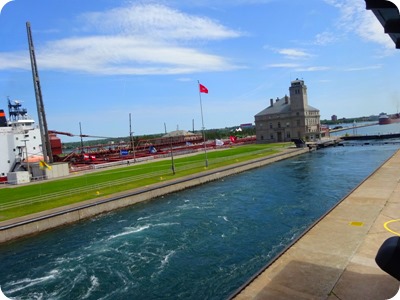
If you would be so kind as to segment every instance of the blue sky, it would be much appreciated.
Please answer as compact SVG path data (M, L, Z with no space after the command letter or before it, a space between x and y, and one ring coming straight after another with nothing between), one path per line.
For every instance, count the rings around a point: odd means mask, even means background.
M371 11L365 11L365 0L205 0L191 1L59 0L15 0L6 4L0 13L0 107L7 109L7 97L20 100L37 121L37 116L25 25L28 20L31 24L47 119L49 129L79 134L79 121L84 134L109 137L129 136L129 113L131 113L134 135L139 135L164 132L164 122L168 131L179 129L192 130L192 119L196 130L201 129L201 119L198 80L209 89L209 94L202 94L205 129L229 127L254 122L254 115L269 106L269 99L287 95L291 80L303 78L308 88L309 104L319 109L322 119L329 119L334 114L340 118L396 112L400 109L399 52ZM77 138L62 137L66 143Z

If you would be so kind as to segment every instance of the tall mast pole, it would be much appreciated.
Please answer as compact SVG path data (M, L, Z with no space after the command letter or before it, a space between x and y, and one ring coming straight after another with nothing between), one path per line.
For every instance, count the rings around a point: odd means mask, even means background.
M81 149L82 152L83 150L83 138L82 131L81 122L79 122L80 134Z
M200 88L199 89L200 106L201 112L202 129L203 139L204 146L205 158L205 166L207 169L208 165L207 149L206 144L205 132L204 121L203 114L202 101ZM198 80L198 87L200 87L200 86L200 82Z
M53 157L50 142L46 118L43 101L38 71L37 68L35 53L32 37L31 30L30 22L26 22L27 33L28 37L29 48L31 64L33 80L35 92L39 122L39 126L41 135L43 156L45 163L53 163Z

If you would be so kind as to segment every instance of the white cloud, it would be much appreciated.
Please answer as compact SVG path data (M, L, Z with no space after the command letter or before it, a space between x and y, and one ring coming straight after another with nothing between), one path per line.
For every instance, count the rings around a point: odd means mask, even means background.
M22 69L26 70L31 69L31 67L29 58L29 54L26 50L25 52L5 53L0 53L0 70L13 69Z
M123 36L96 36L92 37L67 39L51 43L46 47L46 51L42 53L42 60L41 65L45 68L53 68L65 70L73 70L99 74L182 74L203 71L216 71L225 70L233 68L226 60L218 56L200 52L193 48L175 46L149 39L143 39L132 37L127 38Z
M364 40L377 43L388 49L392 49L395 48L393 43L388 35L384 33L383 27L372 12L366 10L364 1L344 0L323 0L328 4L333 6L340 11L340 17L337 24L338 28L347 33L354 32Z
M326 32L321 33L316 35L314 43L317 45L323 46L326 45L331 44L337 40L337 37L331 32L326 31Z
M272 68L297 68L301 65L297 64L291 63L276 63L278 64L273 64L267 65L267 67Z
M41 69L85 72L100 75L128 74L133 75L158 74L184 74L200 72L232 70L239 67L234 65L225 57L215 54L211 54L190 44L195 39L196 43L231 38L237 38L242 34L227 28L217 22L204 17L189 15L162 5L138 5L116 8L106 12L86 13L79 18L80 22L84 22L81 28L84 35L76 37L47 42L44 46L36 45L36 56ZM25 53L0 53L0 69L21 68L26 69L30 67L27 61Z
M230 29L209 18L190 15L160 4L149 4L147 5L132 5L128 7L116 8L106 12L97 12L84 14L81 18L86 23L86 29L94 29L113 34L121 34L129 36L143 36L166 40L176 39L177 40L216 40L239 37L241 33Z
M285 58L290 59L308 58L312 56L311 55L302 50L296 49L284 48L286 49L279 49L276 51L280 54L285 56Z
M343 70L349 72L359 71L372 70L381 69L382 67L382 65L372 65L374 66L369 66L357 67L347 68Z
M330 67L320 66L315 66L313 67L307 67L299 68L295 71L304 72L309 72L324 71L332 69Z
M278 63L276 64L271 64L266 66L269 68L284 68L293 69L297 72L308 72L323 71L331 69L330 67L320 66L310 66L310 67L299 65L301 64L287 63Z

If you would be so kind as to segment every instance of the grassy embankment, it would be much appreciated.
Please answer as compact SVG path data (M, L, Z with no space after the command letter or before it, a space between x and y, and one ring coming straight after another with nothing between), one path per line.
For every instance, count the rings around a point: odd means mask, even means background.
M174 162L176 174L172 175L171 160L154 161L95 172L86 172L63 179L39 182L39 183L0 189L0 221L6 220L63 206L125 191L197 173L205 170L205 157L204 152L196 155L184 157L175 157ZM277 153L292 144L285 143L260 145L255 144L235 147L219 151L207 151L208 163L207 171L212 169L270 155Z

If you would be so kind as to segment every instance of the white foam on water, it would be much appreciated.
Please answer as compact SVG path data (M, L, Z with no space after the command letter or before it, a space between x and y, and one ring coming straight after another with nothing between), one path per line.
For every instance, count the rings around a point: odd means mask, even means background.
M56 270L52 270L49 274L49 275L37 278L31 279L33 278L25 278L17 281L13 281L7 284L13 288L8 290L9 293L14 293L36 285L39 284L55 279L58 276L56 276L59 272Z
M175 250L171 250L162 258L161 263L161 264L158 269L160 270L157 272L152 274L151 277L153 278L161 274L165 268L168 264L170 259L176 252Z
M171 251L166 255L162 261L162 266L163 266L169 262L170 257L176 253L176 252L177 251L173 250Z
M96 288L100 285L99 282L98 278L96 276L92 275L90 278L91 285L86 293L82 298L83 299L87 299Z
M168 223L164 223L154 224L153 227L162 226L167 226L176 225L180 225L180 223L176 222L166 222Z
M108 239L109 240L110 240L123 236L137 233L150 228L153 227L163 226L180 225L180 223L174 222L165 222L167 223L151 224L147 224L142 226L134 227L128 227L125 229L129 229L124 232L110 236Z
M108 240L109 240L123 236L132 234L140 232L149 228L150 228L150 225L143 225L145 226L141 226L133 228L132 228L126 231L119 234L113 235L108 238Z
M229 221L227 217L228 216L218 216L218 218L222 218L224 221L229 222Z

